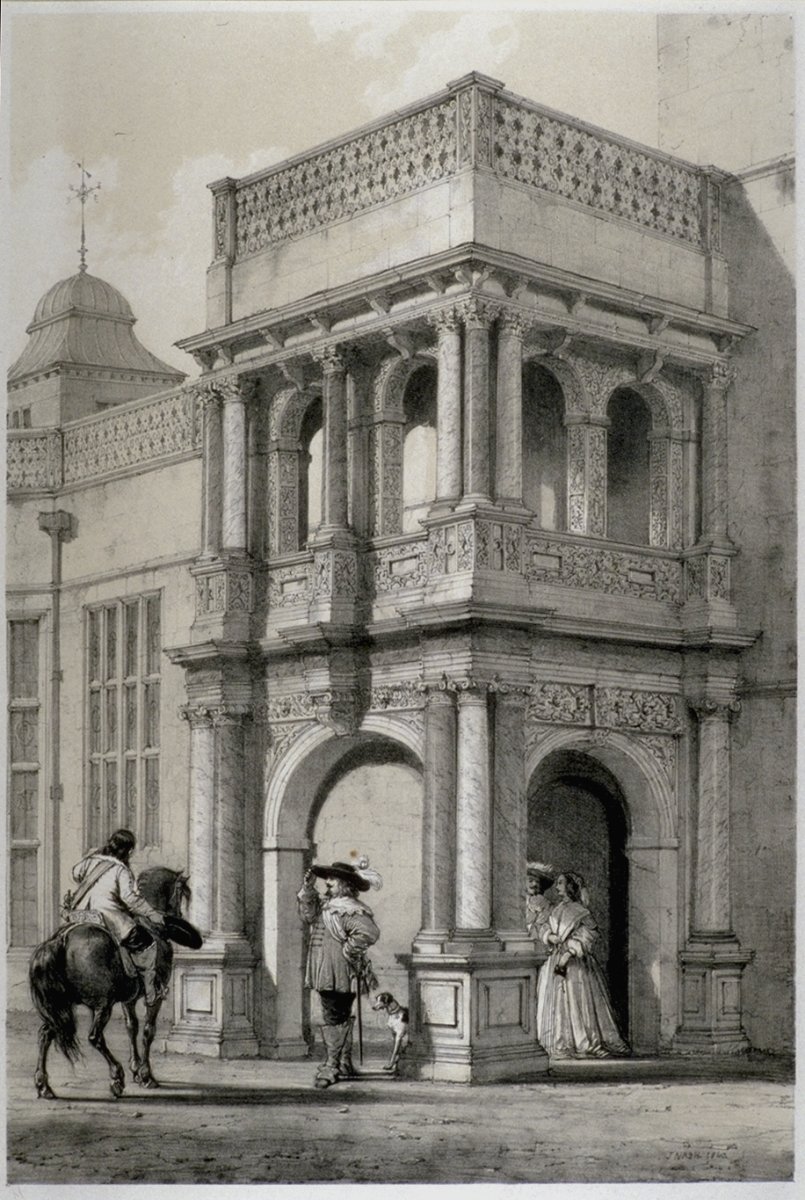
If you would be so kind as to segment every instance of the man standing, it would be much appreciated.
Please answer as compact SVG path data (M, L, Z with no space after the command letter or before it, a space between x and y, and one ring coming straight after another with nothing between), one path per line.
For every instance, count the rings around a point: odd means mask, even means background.
M379 930L374 921L372 910L358 897L358 893L383 886L380 875L369 868L368 859L360 859L357 867L339 862L326 866L315 866L307 872L297 898L300 916L311 927L305 984L320 994L323 1024L321 1028L327 1056L317 1070L315 1087L325 1088L342 1079L356 1076L351 1054L354 1018L351 1014L353 1002L352 979L366 992L375 990L378 986L365 952L379 938ZM317 892L315 878L324 880L324 897Z
M101 923L111 934L120 948L124 966L129 974L134 974L129 961L142 978L146 1005L152 1005L163 996L156 986L156 967L157 947L148 925L164 928L164 915L151 906L139 891L128 863L136 843L134 834L130 830L122 829L113 833L102 849L92 849L73 869L73 878L80 886L65 899L68 907L67 918L71 923Z

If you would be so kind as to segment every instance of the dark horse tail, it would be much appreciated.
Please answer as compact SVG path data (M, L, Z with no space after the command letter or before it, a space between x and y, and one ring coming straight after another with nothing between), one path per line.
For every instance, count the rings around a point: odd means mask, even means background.
M65 982L66 972L65 933L61 930L36 948L31 958L29 969L29 981L32 998L42 1020L52 1034L56 1043L70 1062L75 1062L82 1055L76 1036L77 1031L74 1013L74 999Z

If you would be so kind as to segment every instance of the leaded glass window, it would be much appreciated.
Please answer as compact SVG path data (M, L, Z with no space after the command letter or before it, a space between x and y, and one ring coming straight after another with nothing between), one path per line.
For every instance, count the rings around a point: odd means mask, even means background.
M8 759L9 781L8 826L10 859L9 866L9 938L11 946L31 946L40 940L40 917L39 896L42 807L41 783L42 777L40 622L39 617L9 621L9 718Z
M109 603L86 610L87 711L86 836L87 846L101 845L115 828L126 827L135 831L139 845L152 846L160 842L160 794L159 779L160 719L161 599L159 592Z

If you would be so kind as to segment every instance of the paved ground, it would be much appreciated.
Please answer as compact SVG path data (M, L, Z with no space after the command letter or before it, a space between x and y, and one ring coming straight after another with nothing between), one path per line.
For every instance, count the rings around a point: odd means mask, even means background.
M788 1064L760 1057L701 1069L683 1059L567 1064L534 1082L471 1087L390 1080L382 1075L380 1057L367 1058L365 1078L321 1092L311 1088L312 1063L228 1062L159 1053L153 1059L162 1088L148 1092L129 1081L125 1096L116 1103L109 1095L105 1064L91 1049L74 1069L57 1053L51 1054L51 1082L60 1099L52 1102L36 1100L32 1080L36 1054L34 1017L13 1015L7 1038L8 1100L8 1180L13 1183L291 1183L312 1182L439 1183L789 1180L793 1169L793 1082ZM125 1033L116 1021L109 1039L115 1053L125 1060Z

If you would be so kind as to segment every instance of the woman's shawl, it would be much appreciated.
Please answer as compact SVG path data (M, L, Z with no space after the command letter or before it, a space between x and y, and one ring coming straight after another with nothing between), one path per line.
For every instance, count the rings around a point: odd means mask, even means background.
M542 934L543 941L549 945L549 934L556 934L560 941L551 949L569 952L577 957L582 957L591 952L594 943L598 936L598 926L588 908L577 901L565 900L560 902L552 908Z

